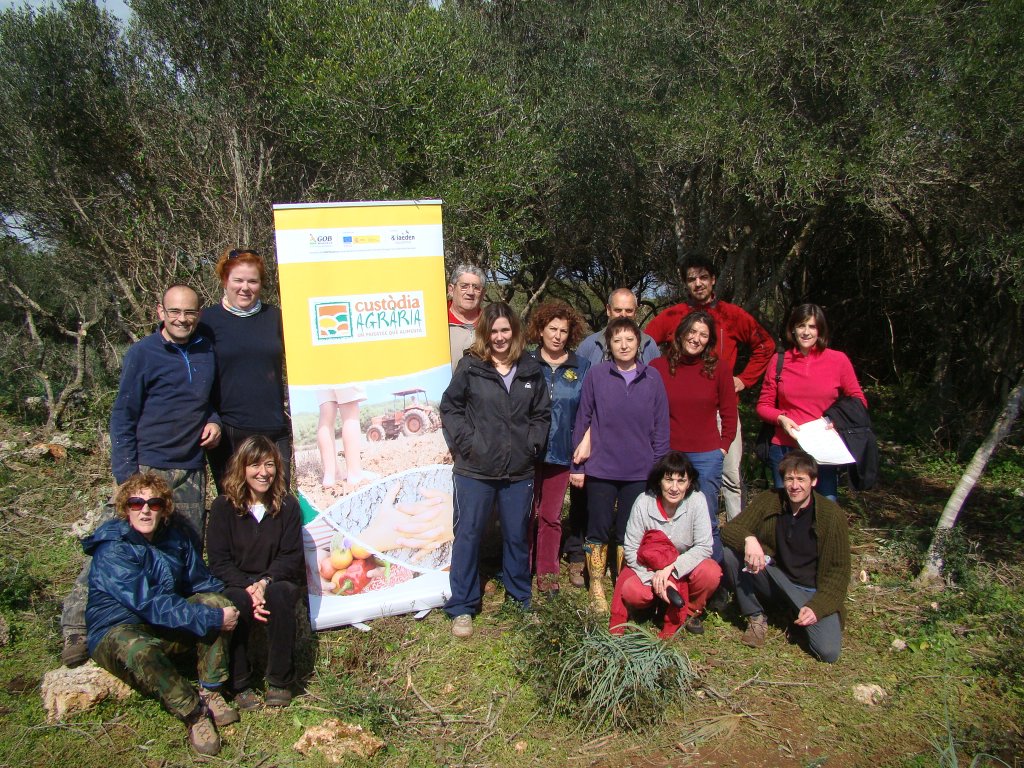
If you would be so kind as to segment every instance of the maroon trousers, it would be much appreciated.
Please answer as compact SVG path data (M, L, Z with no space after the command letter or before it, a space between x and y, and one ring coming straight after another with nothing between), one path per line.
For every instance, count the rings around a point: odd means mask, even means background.
M530 541L533 546L534 564L539 584L543 575L554 576L555 588L559 571L559 556L561 544L563 505L569 481L569 468L555 464L541 463L536 467Z
M691 572L681 579L670 577L669 582L679 593L685 602L681 609L665 602L664 622L659 638L666 639L674 635L690 615L699 615L710 597L718 587L722 574L720 565L710 558L705 558ZM621 635L625 631L623 625L629 620L629 609L644 609L650 607L656 600L652 587L643 583L635 572L625 565L617 580L612 600L610 620L610 633ZM660 570L674 562L679 553L665 534L658 530L650 530L645 533L637 552L637 562L651 570Z

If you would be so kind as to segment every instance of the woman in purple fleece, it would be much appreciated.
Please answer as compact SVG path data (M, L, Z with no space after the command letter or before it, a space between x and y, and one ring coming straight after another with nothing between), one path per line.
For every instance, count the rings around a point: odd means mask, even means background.
M669 451L669 419L666 393L660 373L638 359L640 330L631 318L620 317L612 319L605 331L605 341L613 359L593 367L585 378L574 430L576 444L571 479L574 486L586 488L589 512L585 549L590 580L590 594L596 608L606 612L608 608L601 580L607 564L609 545L616 545L616 562L621 566L626 525L634 501L644 490L647 477L653 465Z

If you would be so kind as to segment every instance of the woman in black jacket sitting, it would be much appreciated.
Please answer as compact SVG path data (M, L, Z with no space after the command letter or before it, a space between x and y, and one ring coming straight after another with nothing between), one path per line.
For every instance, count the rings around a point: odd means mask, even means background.
M545 378L539 364L524 351L525 341L519 319L506 303L488 304L477 323L474 343L460 362L440 404L443 433L454 460L454 539L450 572L451 596L444 609L453 619L453 636L465 638L473 634L472 618L479 610L481 594L478 572L479 545L492 509L497 504L503 536L503 582L508 598L527 609L531 601L531 580L527 531L533 492L535 463L543 456L550 423L550 402Z
M291 702L294 674L293 651L296 626L295 605L301 598L305 572L301 534L301 514L296 499L285 492L282 457L273 442L265 436L253 436L244 440L230 460L224 479L224 493L213 502L207 530L207 553L210 570L226 584L225 594L240 611L240 621L232 637L231 684L236 705L241 710L256 709L262 702L252 687L252 672L247 653L249 631L254 621L267 624L266 706L285 707Z

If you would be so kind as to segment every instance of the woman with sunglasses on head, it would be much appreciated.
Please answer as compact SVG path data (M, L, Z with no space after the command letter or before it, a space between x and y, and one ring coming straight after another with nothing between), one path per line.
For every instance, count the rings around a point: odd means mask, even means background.
M220 739L216 727L238 722L239 714L226 703L220 692L229 675L228 660L229 635L238 622L239 612L221 592L224 584L207 570L190 537L175 520L172 494L166 482L154 472L132 474L119 488L113 500L117 518L106 522L82 542L84 550L92 556L86 617L89 654L97 664L146 695L158 698L166 709L186 722L191 745L199 754L212 755L220 751ZM167 656L182 653L196 647L200 688L196 691Z
M284 349L280 308L261 302L261 293L266 277L264 261L256 251L245 249L231 249L222 254L215 268L224 290L221 302L202 310L201 321L208 330L214 346L217 363L217 374L212 395L213 406L222 419L222 433L219 445L207 454L218 493L224 493L223 477L232 454L247 437L259 434L270 438L276 445L284 461L280 468L287 488L290 479L291 429L286 413L283 369Z
M296 499L288 493L280 470L282 458L274 443L262 435L246 438L232 457L224 477L225 492L214 501L210 512L207 536L207 557L211 571L225 583L225 594L240 611L240 620L231 642L231 688L236 706L243 711L259 708L262 702L253 688L252 670L248 657L248 638L255 621L267 626L266 706L283 707L290 703L295 676L293 653L296 628L295 605L302 599L305 572L301 527L301 514Z
M473 634L473 617L480 609L481 588L478 570L480 543L492 511L497 506L503 538L502 579L508 599L524 609L531 607L531 592L528 529L536 463L543 458L550 424L550 399L542 367L525 351L525 339L518 316L506 303L498 302L486 306L476 326L474 342L460 362L440 404L443 435L453 457L454 503L454 535L450 571L451 594L444 609L453 620L452 635L465 639Z

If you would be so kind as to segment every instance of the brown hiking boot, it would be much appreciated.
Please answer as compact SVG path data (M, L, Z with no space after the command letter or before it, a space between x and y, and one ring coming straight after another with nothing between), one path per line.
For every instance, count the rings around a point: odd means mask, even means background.
M748 617L748 626L741 638L741 643L753 648L761 648L765 645L768 626L766 617L763 613L754 615Z
M584 571L585 563L581 562L571 562L569 565L569 580L571 585L578 588L584 588L585 586Z
M200 688L200 696L204 704L213 718L215 724L219 727L223 727L238 722L240 718L239 714L234 708L230 706L219 692L205 688Z
M280 688L272 686L268 686L265 698L266 707L277 708L281 708L289 706L293 697L291 691L285 688Z
M558 574L539 574L537 577L537 588L539 592L546 593L557 593L559 590Z
M87 661L89 657L86 636L79 634L71 634L64 639L61 655L61 660L63 665L69 668L73 668L79 666Z
M212 756L218 754L221 748L221 740L205 706L201 704L185 721L188 731L188 739L192 747L198 754Z

